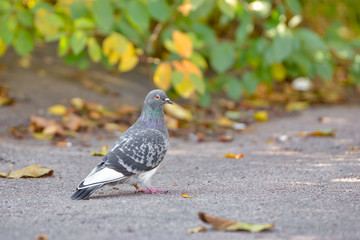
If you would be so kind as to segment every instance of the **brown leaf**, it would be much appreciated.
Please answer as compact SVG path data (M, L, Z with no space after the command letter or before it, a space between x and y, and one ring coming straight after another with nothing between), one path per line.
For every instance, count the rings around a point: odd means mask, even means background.
M66 128L72 131L78 131L82 128L85 127L85 122L83 118L75 114L71 113L66 115L62 118L62 120Z
M10 171L6 174L7 173L2 173L1 172L0 177L5 177L9 179L28 178L36 178L46 176L50 176L53 174L53 170L44 168L40 168L40 167L36 165L32 165L25 168L15 171L8 170Z
M91 155L96 156L104 156L108 153L108 149L106 145L105 144L102 148L101 152L91 152Z
M53 135L51 136L58 135L63 136L64 134L64 129L60 124L53 120L48 119L34 115L33 114L30 118L29 132L34 133L42 133L46 135Z
M200 226L195 228L189 229L186 231L189 233L197 233L203 231L205 231L203 232L207 231L207 228L203 227L204 226Z
M192 198L196 196L197 196L197 194L190 196L185 193L183 193L180 195L184 198Z
M198 214L200 219L204 222L209 224L213 226L215 229L223 231L243 231L258 232L266 230L268 230L274 227L274 224L252 224L241 222L239 222L227 219L215 217L208 215L204 214L206 213L199 212Z

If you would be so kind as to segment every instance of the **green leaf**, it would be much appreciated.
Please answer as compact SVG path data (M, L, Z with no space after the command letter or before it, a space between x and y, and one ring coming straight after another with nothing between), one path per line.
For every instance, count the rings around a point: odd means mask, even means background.
M289 33L285 33L287 34L276 35L274 39L273 40L272 46L273 52L273 61L270 63L280 62L287 58L291 53L292 51L293 41L292 35Z
M90 37L88 41L88 53L93 62L98 62L100 61L102 56L101 52L101 48L98 43L94 37Z
M243 75L242 80L242 82L245 89L249 94L251 94L255 93L256 88L258 84L258 80L256 76L253 72L247 72Z
M14 17L13 15L3 19L4 20L0 21L0 36L3 42L7 45L9 45L12 41L14 37L14 34L17 23L15 16Z
M136 30L135 32L133 28L124 17L118 17L116 20L115 26L117 30L125 36L132 41L136 43L143 43L144 39L143 39Z
M239 26L237 28L235 33L236 43L240 45L240 44L244 43L244 42L249 34L253 31L253 25L251 17L249 14L243 14L241 18L241 22Z
M145 5L142 3L138 1L130 1L127 7L127 14L126 16L129 22L141 31L145 33L148 29L150 21L150 16L148 11Z
M95 0L93 4L92 12L94 16L95 22L99 29L105 33L109 33L112 29L113 28L114 10L110 0Z
M321 79L325 80L329 80L333 75L333 67L327 62L321 62L319 63L315 63L315 69L316 73Z
M301 14L302 10L301 4L300 4L298 0L286 0L286 3L294 15L295 14Z
M160 22L164 22L168 20L170 16L170 7L168 4L166 0L149 0L147 1L149 12L151 17Z
M173 71L172 75L171 76L171 81L173 86L177 86L177 85L181 84L181 83L183 80L184 76L182 72L178 71Z
M0 12L5 13L3 12L8 12L13 9L12 8L12 7L10 3L9 2L9 1L2 0L1 2L0 0Z
M314 32L311 31L307 29L301 28L303 29L299 29L296 33L300 40L301 40L303 48L307 50L310 54L312 54L317 51L327 51L328 49L327 45L326 44L321 38L321 37Z
M205 107L205 108L210 106L211 102L211 96L209 92L204 93L206 94L201 95L199 99L199 103L201 107Z
M193 52L190 58L191 62L192 62L199 67L203 69L207 69L208 67L207 63L203 55L200 54L196 52Z
M31 27L33 22L33 15L31 15L28 11L24 10L19 10L18 15L17 14L20 23L24 25L24 26Z
M85 48L87 40L87 36L84 31L78 30L74 32L71 37L71 46L75 55L77 55Z
M218 8L219 6L220 11L231 19L232 19L236 16L235 15L237 8L237 1L230 1L222 0L218 0L217 3Z
M238 100L241 98L242 94L242 85L238 78L230 76L228 76L226 80L226 92L229 97L234 100Z
M198 35L198 37L204 41L205 43L210 44L215 43L217 37L213 29L206 25L198 22L196 22L190 26L191 31Z
M234 48L232 44L228 42L222 42L224 43L215 44L211 47L210 52L210 63L212 67L215 71L219 73L223 73L229 69L231 68L234 63L235 59Z
M201 77L200 77L196 74L191 73L189 76L191 83L194 85L197 92L202 95L205 93L206 89L206 87L204 79Z
M217 2L217 0L191 0L192 10L189 16L191 16L193 20L194 19L203 19L207 18L211 14L215 7Z
M78 1L74 1L70 6L70 12L72 20L74 20L78 18L85 17L88 13L87 7L86 6L84 2Z
M290 60L294 62L299 70L300 75L306 75L304 76L314 77L314 70L313 61L303 52L299 51L292 54Z
M75 29L93 29L95 26L94 22L91 18L87 18L84 17L80 18L79 18L74 21L74 23Z
M64 35L60 38L58 46L58 56L65 56L67 54L69 47L69 40L67 36L65 35Z
M19 55L23 56L29 53L33 50L34 44L34 40L32 34L27 30L23 28L21 28L16 37L14 40L13 47L14 45L15 50Z

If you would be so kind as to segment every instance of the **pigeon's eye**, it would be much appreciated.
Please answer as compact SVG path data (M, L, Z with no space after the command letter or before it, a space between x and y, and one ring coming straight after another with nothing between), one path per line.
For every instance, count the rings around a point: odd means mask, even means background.
M160 99L160 97L161 96L157 95L156 94L155 99L159 100L157 99Z

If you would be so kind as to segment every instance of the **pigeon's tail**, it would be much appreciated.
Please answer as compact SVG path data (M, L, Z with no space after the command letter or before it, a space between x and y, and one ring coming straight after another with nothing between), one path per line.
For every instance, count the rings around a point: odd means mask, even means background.
M92 193L99 188L103 186L104 185L97 185L95 186L90 187L86 188L78 189L77 190L71 197L72 200L80 200L89 198Z

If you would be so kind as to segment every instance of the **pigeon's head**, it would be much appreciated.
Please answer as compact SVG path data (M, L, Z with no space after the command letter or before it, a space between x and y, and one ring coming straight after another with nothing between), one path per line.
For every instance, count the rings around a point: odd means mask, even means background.
M166 103L173 104L173 103L168 97L164 91L159 89L157 89L149 92L145 99L144 104L148 106L150 106L154 108L161 107Z

